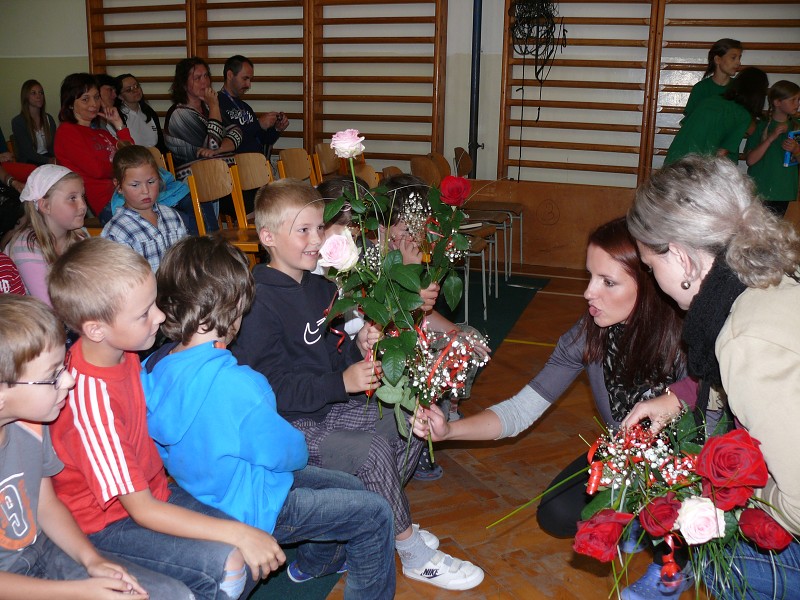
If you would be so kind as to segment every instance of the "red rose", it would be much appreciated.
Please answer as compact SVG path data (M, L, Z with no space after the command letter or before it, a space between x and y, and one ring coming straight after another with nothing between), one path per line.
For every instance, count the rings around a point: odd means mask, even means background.
M739 526L743 534L761 548L765 550L783 551L791 543L793 538L782 526L763 510L755 508L747 508L742 513L739 519Z
M709 438L698 457L696 467L696 473L708 479L715 489L726 487L748 486L758 488L765 486L768 478L767 467L759 448L760 442L751 437L745 429L737 429L720 436L713 436Z
M665 497L657 497L647 504L639 513L639 519L642 526L650 535L656 538L661 538L671 531L678 514L681 503L677 500L674 492L668 492Z
M744 506L753 494L755 490L749 486L715 487L706 479L702 479L703 496L711 499L714 503L716 507L724 511L728 511L739 506Z
M594 558L603 562L608 562L614 559L617 554L617 546L625 527L633 518L633 514L617 512L611 509L604 509L588 520L579 522L573 548L577 552Z
M456 207L461 207L467 199L471 190L471 182L466 178L447 175L441 182L440 187L440 195L442 202L448 205Z

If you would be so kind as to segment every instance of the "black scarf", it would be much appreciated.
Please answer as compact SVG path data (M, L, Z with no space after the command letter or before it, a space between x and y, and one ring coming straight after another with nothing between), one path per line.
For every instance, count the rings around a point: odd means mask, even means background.
M701 379L694 416L699 426L708 406L711 387L722 388L720 368L715 353L715 342L730 313L732 305L747 286L742 283L720 254L716 259L710 270L704 279L697 294L690 305L684 321L683 339L687 347L687 366L690 374Z

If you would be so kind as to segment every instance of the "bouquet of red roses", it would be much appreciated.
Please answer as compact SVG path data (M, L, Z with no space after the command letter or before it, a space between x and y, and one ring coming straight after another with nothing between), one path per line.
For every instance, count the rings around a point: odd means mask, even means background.
M713 576L718 586L729 586L725 561L720 559L745 539L768 551L782 551L794 539L780 524L762 509L764 502L754 496L755 490L766 485L769 474L757 441L744 428L709 437L704 444L697 443L698 429L691 414L687 413L656 435L641 426L601 436L589 451L589 480L586 491L594 497L584 510L573 545L575 551L608 563L620 555L619 544L628 534L635 518L643 528L642 539L646 537L656 543L665 541L672 550L682 545L687 546L697 581ZM661 575L665 583L671 582L680 570L671 553L665 557Z

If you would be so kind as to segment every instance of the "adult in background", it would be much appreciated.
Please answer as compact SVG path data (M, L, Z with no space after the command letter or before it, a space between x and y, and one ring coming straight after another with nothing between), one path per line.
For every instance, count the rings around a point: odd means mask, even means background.
M46 112L46 100L43 88L39 82L33 79L29 79L23 83L20 94L21 108L20 114L12 118L12 127L17 161L37 165L55 163L54 140L56 125L52 116Z
M714 557L726 563L727 581L706 580L712 594L719 599L795 598L800 585L800 463L797 459L797 425L800 421L800 290L800 238L792 226L767 210L756 196L753 182L725 158L690 156L658 171L637 190L634 204L628 215L628 227L638 243L642 261L651 267L659 286L687 312L684 329L690 369L703 380L697 400L698 409L709 402L711 388L727 396L727 404L740 425L758 441L769 473L766 487L755 489L755 497L763 500L762 508L794 537L785 549L770 556L749 542L738 543L731 556ZM627 418L631 422L680 411L679 403L672 398L638 404Z
M138 81L132 74L127 73L116 77L116 86L117 94L116 105L124 122L128 128L136 144L149 147L156 147L164 155L167 151L159 118L156 112L145 99L142 87Z
M61 109L59 113L60 125L57 130L54 147L58 163L77 173L82 177L85 188L86 202L103 225L112 217L110 202L114 189L112 163L118 142L134 142L115 107L107 107L102 104L97 80L90 73L74 73L65 78L61 86ZM105 127L106 122L112 125L117 133L116 139Z

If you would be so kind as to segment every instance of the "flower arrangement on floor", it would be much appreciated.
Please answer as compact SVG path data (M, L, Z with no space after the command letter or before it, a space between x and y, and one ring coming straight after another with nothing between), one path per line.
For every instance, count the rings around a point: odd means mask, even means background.
M574 551L607 562L622 556L618 545L629 536L634 518L638 520L643 530L639 542L648 537L654 543L665 542L672 551L665 556L661 576L665 585L676 585L681 570L674 560L674 550L681 545L687 546L696 581L712 576L718 589L731 586L728 575L731 550L746 539L766 551L782 551L793 540L792 536L762 509L765 503L754 496L754 490L767 484L768 472L758 442L743 428L709 437L704 444L698 443L698 427L691 413L686 413L656 435L642 425L601 436L589 450L589 479L586 492L595 497L584 509L574 543ZM621 558L624 572L627 562ZM620 580L621 574L616 579L615 590Z
M352 223L358 229L363 255L350 234L329 236L320 251L320 265L330 267L329 276L336 279L341 292L328 314L328 321L356 306L370 320L381 328L384 335L374 350L382 365L382 384L375 393L382 402L393 407L400 432L409 435L403 410L413 412L417 401L426 407L447 392L457 393L463 387L469 370L486 363L474 348L484 342L480 336L467 332L436 333L426 330L420 291L433 283L439 284L449 306L454 309L463 294L463 282L454 269L454 264L465 257L470 244L458 230L466 215L461 209L470 194L470 181L464 178L447 176L438 189L431 186L426 199L412 194L403 204L401 217L424 253L423 264L404 264L400 250L389 250L387 240L378 235L380 222L387 222L396 209L385 188L359 191L352 160L364 151L363 139L357 130L349 129L333 135L331 146L338 157L349 160L354 190L327 204L324 213L325 222L330 221L347 203L351 211Z

